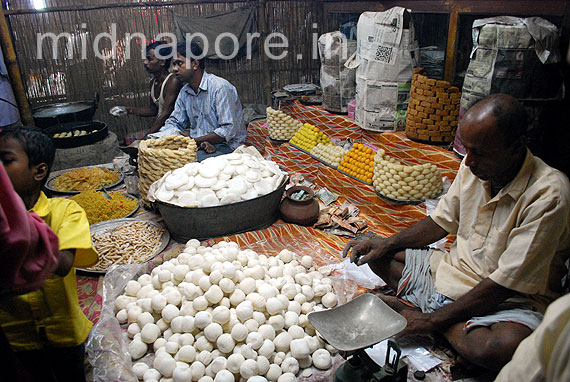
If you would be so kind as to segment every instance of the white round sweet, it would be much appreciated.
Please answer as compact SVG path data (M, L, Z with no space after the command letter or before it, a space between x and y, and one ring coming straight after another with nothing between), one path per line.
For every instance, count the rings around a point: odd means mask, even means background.
M260 326L259 325L258 331L263 337L264 339L268 339L272 341L275 337L276 333L274 327L269 324L264 324Z
M276 364L271 364L267 373L266 374L268 381L273 381L271 382L277 381L280 376L282 375L282 371L280 366Z
M239 285L239 289L240 289L247 295L253 292L256 288L256 283L254 278L250 277L246 277L245 279L241 281Z
M287 373L291 373L294 375L298 373L299 371L299 364L298 360L292 357L286 357L281 364L281 368L284 374Z
M133 365L132 370L136 377L140 380L142 380L145 372L149 369L149 366L143 362L138 362Z
M181 347L180 347L174 359L184 362L190 363L194 361L196 356L196 351L194 347L190 345L185 345Z
M231 294L230 298L230 302L232 306L236 306L238 305L245 300L246 296L244 292L240 289L235 289L233 293Z
M178 342L168 341L165 345L164 347L167 353L171 354L175 354L178 352L179 346ZM168 339L170 340L172 337Z
M226 370L221 370L215 374L214 382L234 382L235 380L234 376L230 371Z
M246 338L248 334L248 330L245 325L241 324L242 323L238 323L233 326L233 327L231 331L231 336L235 341L240 342L244 341Z
M275 348L276 350L281 352L285 352L289 351L290 344L292 340L290 334L286 332L282 332L276 336L273 342L274 342Z
M286 327L287 329L292 326L298 324L298 320L299 316L296 312L292 311L287 311L284 316L285 329Z
M141 286L138 282L134 280L129 280L125 288L125 292L127 296L129 296L136 297L138 292L141 288Z
M259 356L263 356L268 358L272 358L271 357L275 351L275 346L272 340L268 339L265 339L262 344L257 351Z
M331 308L337 305L338 301L337 296L333 293L329 292L322 297L321 301L323 305L327 308Z
M226 366L229 371L235 374L240 372L241 365L242 365L245 360L245 358L239 353L234 353L236 354L231 354L227 359Z
M325 349L318 349L313 353L312 358L314 366L319 369L326 370L330 368L332 364L332 361L330 353Z
M163 319L167 322L171 322L173 318L177 317L179 314L179 310L177 306L171 304L167 304L162 310L161 314Z
M230 317L230 311L227 307L223 306L217 306L212 312L212 321L222 325L229 321Z
M303 328L297 325L292 325L292 326L288 328L288 332L293 340L297 339L301 339L305 337L305 332Z
M141 358L146 352L148 348L147 344L139 340L134 339L129 345L129 352L131 356L131 358L135 360Z
M235 289L235 285L234 281L229 278L222 278L219 283L219 286L224 293L231 294L233 293Z
M215 342L219 336L223 333L223 330L220 324L216 323L212 323L210 324L204 328L204 334L207 339L212 342Z
M209 312L205 311L201 311L195 314L194 321L195 326L199 329L203 329L212 323L212 316Z
M196 381L203 377L205 373L205 365L198 361L194 361L190 367L192 374L192 381Z
M144 374L143 377L143 379L145 382L150 381L158 381L161 377L161 375L159 371L153 368L149 368Z
M142 328L141 333L141 340L146 343L149 344L155 342L160 334L161 334L161 330L160 329L156 324L152 323L148 323Z
M239 370L240 374L242 377L247 379L257 374L258 372L258 366L256 361L252 359L246 359L241 365Z
M174 370L172 374L172 381L175 382L182 382L189 381L191 380L192 374L190 367L188 365L184 364L184 366L177 366Z
M242 321L244 321L252 317L253 313L253 306L251 302L249 301L242 301L236 308L236 314L238 318Z
M285 325L285 321L283 316L281 315L273 315L275 316L271 316L268 320L268 324L272 326L276 332L281 330L283 329Z
M273 316L273 315L280 314L283 310L283 306L280 300L276 297L272 297L268 299L266 303L266 307L265 307L268 313Z
M235 343L233 338L231 334L227 333L224 333L219 336L216 342L216 344L219 350L224 353L228 354L232 352L235 346Z
M202 351L196 355L196 360L200 362L205 366L208 366L210 363L212 359L212 355L210 351L204 350L206 351Z
M243 356L247 359L254 359L254 361L257 357L257 353L256 351L252 349L251 345L247 344L244 344L240 346L240 351Z
M246 296L246 300L251 302L253 307L255 311L261 311L265 310L266 301L265 298L258 293L254 292L251 293Z
M127 329L127 333L129 338L132 338L141 331L140 327L138 323L133 323L129 325Z
M263 337L260 333L256 332L250 332L246 338L246 343L249 345L255 350L259 349L262 346L264 338Z
M224 293L218 285L212 285L209 289L204 295L210 304L216 304L221 301L221 300L224 296Z
M291 355L297 359L301 359L306 357L310 355L310 350L308 344L303 337L299 339L295 339L291 341L290 346L291 351Z

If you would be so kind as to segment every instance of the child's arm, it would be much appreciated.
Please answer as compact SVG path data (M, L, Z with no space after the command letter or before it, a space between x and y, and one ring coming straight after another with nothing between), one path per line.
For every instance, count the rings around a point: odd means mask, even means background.
M66 250L59 250L59 262L57 267L54 273L59 276L63 277L67 275L71 269L73 265L75 257L75 249L70 249Z
M58 237L41 218L34 213L28 213L22 200L14 189L4 167L0 161L0 259L3 267L0 282L0 294L19 293L27 293L40 287L56 266L58 250Z

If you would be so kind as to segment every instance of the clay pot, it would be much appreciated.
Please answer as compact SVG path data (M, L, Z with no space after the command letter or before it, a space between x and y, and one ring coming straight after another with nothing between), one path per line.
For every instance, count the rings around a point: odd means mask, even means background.
M280 205L280 211L282 219L286 222L300 225L309 226L313 225L318 220L319 214L319 205L314 196L313 190L304 186L295 186L286 191L286 196L282 201ZM303 200L294 200L291 195L301 190L303 190L310 196Z

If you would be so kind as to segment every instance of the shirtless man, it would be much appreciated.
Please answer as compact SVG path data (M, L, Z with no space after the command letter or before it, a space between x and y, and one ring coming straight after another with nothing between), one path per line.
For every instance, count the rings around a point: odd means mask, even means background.
M146 132L145 137L159 130L171 114L174 109L175 103L183 83L176 78L173 73L169 72L172 56L172 49L165 41L156 41L146 46L146 57L144 61L145 68L152 76L149 106L140 108L136 107L125 107L128 113L144 117L157 117L151 128Z

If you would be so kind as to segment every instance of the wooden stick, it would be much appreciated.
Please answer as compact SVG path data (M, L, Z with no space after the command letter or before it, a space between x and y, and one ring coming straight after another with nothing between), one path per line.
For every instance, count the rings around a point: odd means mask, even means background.
M34 123L31 111L24 88L21 75L16 56L7 22L2 9L0 9L0 42L5 62L14 94L17 102L22 122L27 125L34 125Z

